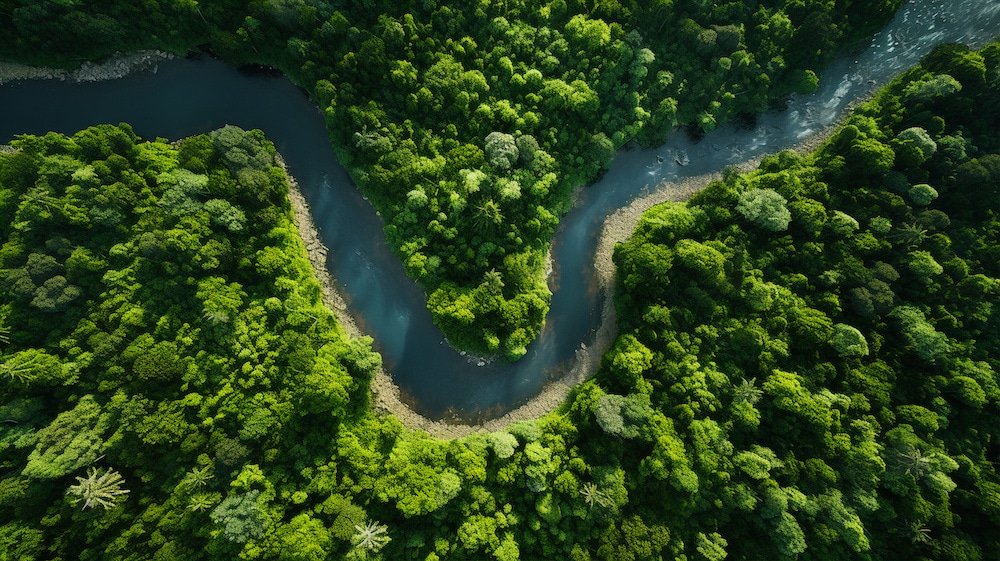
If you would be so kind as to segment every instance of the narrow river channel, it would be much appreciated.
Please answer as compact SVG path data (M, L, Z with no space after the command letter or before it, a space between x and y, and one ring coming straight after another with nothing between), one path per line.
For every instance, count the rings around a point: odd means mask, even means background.
M415 411L429 418L457 417L476 421L500 416L536 396L546 384L571 368L580 345L591 345L599 326L601 301L593 270L596 241L607 216L637 197L653 192L666 182L718 171L730 165L795 145L836 121L848 105L915 63L937 43L952 42L980 45L1000 33L1000 3L995 0L927 0L908 3L863 53L837 62L822 74L818 92L792 99L784 110L760 116L754 128L723 127L694 142L680 132L656 149L621 151L602 180L584 189L581 203L565 216L554 241L553 301L544 331L518 363L479 365L452 350L432 323L422 290L406 277L401 264L386 247L381 220L350 180L328 145L323 116L287 78L247 75L214 60L172 60L159 63L153 71L139 72L118 80L92 83L28 81L0 86L0 143L8 143L16 134L72 133L93 124L129 122L141 137L177 139L230 124L263 130L284 157L310 205L324 243L331 249L326 266L341 284L353 315L364 331L372 335L388 370L407 402Z

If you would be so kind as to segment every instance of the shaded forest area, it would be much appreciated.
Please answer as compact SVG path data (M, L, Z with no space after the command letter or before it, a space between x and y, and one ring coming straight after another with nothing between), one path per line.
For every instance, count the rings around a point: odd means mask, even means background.
M647 213L632 239L618 247L620 335L595 378L581 385L562 408L540 420L443 443L370 409L367 384L378 359L365 340L347 341L325 308L293 225L273 147L259 133L227 128L173 144L137 139L127 125L95 127L74 136L21 137L12 153L0 153L0 216L3 230L0 350L0 542L11 559L498 559L644 560L887 559L970 561L1000 558L1000 477L997 295L1000 290L1000 43L978 51L942 46L878 94L813 155L776 154L746 176L730 171L687 204L660 206Z
M428 295L428 307L451 343L462 350L514 360L522 356L542 325L551 299L544 277L545 254L560 216L569 208L572 189L594 180L606 167L617 148L631 140L654 145L680 124L706 131L741 114L755 115L792 92L808 92L816 86L816 72L839 51L858 45L890 19L903 0L868 1L788 0L709 2L700 0L486 1L472 3L294 0L201 3L191 0L116 2L0 1L1 56L39 63L66 65L120 51L157 47L183 53L200 45L227 60L277 66L308 90L325 115L333 145L354 179L385 218L387 241Z

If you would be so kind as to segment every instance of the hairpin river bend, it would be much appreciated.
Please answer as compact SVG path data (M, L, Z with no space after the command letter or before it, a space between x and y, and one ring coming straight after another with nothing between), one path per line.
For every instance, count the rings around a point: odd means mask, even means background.
M482 365L452 350L430 318L423 291L407 278L401 265L386 246L380 218L355 187L329 147L323 117L298 87L283 77L246 75L216 60L164 60L151 69L114 80L88 83L51 80L20 81L0 86L0 143L7 143L17 134L71 133L94 124L128 122L141 137L176 139L230 125L262 129L280 151L310 206L323 243L331 249L326 262L361 329L371 335L406 403L417 413L431 419L454 418L476 421L499 417L537 396L548 382L562 377L574 367L580 346L592 347L601 321L603 298L594 269L595 248L606 217L635 199L666 188L672 182L709 173L798 144L836 122L848 106L917 61L936 44L950 41L980 46L1000 31L1000 5L994 0L925 0L907 4L863 53L837 61L822 74L818 92L792 99L784 110L759 116L753 129L722 126L695 143L682 133L673 134L662 147L620 151L602 180L581 190L580 202L565 216L553 242L552 304L544 331L517 363Z

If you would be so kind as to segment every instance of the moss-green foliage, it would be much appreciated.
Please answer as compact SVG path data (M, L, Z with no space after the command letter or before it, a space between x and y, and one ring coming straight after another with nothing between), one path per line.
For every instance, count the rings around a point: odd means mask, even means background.
M5 39L0 55L60 63L152 46L182 51L204 43L229 60L278 66L309 91L325 115L333 143L345 165L385 219L387 238L410 274L427 291L431 313L452 344L479 353L518 359L540 330L551 299L544 277L544 258L559 217L569 208L571 189L592 180L605 169L616 148L633 139L649 144L661 142L670 129L690 123L707 131L737 115L758 113L783 95L814 89L817 71L844 45L853 45L888 19L902 0L868 1L862 11L851 3L821 0L749 2L600 0L446 2L332 2L316 0L105 2L32 2L14 1L0 22ZM56 278L45 288L38 304L55 310L73 297L73 288ZM931 80L911 95L915 101L950 89L947 80ZM484 275L498 273L500 282L484 286Z

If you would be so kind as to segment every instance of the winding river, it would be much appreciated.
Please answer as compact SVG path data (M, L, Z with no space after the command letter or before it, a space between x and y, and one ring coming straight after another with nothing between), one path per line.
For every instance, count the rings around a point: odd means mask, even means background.
M995 0L927 0L908 3L862 54L835 63L823 73L817 93L792 99L785 110L759 116L755 128L722 127L696 142L678 133L657 149L620 151L606 176L584 190L579 204L564 217L554 242L553 304L543 331L524 358L513 365L479 365L449 348L429 316L423 291L406 277L402 266L385 245L381 219L354 186L329 147L323 117L300 90L284 77L248 76L214 60L172 60L159 63L154 69L107 82L28 81L0 86L0 143L7 142L17 134L56 131L69 134L93 124L129 122L141 137L177 139L230 124L263 130L282 154L309 203L324 244L331 249L326 263L347 298L350 311L364 332L370 333L405 401L416 412L432 419L455 418L477 421L498 417L536 396L544 386L573 367L578 349L592 344L600 324L601 296L593 270L595 247L604 220L617 209L678 179L714 172L730 165L792 146L834 123L848 106L914 63L935 44L954 41L979 46L1000 32L1000 3Z

